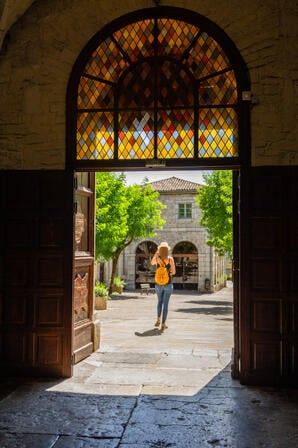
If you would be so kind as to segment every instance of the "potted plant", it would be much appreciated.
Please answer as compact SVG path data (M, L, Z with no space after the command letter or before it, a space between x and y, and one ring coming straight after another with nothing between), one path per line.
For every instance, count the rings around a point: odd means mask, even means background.
M107 301L109 298L108 289L106 285L102 282L100 282L96 281L94 288L95 302L95 309L98 310L106 309L107 307Z
M125 287L125 282L119 277L114 277L112 288L112 292L117 292L115 293L121 294L123 291L124 285Z

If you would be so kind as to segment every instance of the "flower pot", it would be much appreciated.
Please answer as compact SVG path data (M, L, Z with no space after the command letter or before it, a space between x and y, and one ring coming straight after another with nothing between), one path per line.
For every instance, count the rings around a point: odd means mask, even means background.
M107 308L107 298L100 296L95 296L95 302L94 300L95 305L95 309L98 310L103 310Z

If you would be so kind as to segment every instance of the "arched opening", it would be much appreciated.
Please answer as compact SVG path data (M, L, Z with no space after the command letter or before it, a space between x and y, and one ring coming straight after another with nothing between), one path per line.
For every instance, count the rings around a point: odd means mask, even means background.
M176 244L173 249L173 256L175 261L176 267L176 274L174 280L174 285L176 289L191 290L198 290L199 284L199 280L198 276L199 270L199 258L198 251L194 244L187 241L183 241Z
M154 283L154 270L150 262L152 257L156 251L157 247L157 244L151 241L144 241L139 243L136 249L135 260L135 287L140 288L141 283L149 283L152 287Z
M67 163L70 169L81 171L103 171L150 170L154 168L165 170L175 169L226 168L237 170L249 162L249 104L244 93L250 90L245 64L233 43L221 29L204 17L182 8L160 7L138 11L120 18L109 24L93 37L82 51L73 69L68 88L68 125L67 134L68 144ZM235 247L235 265L238 265L238 232ZM140 252L138 262L143 258ZM239 355L236 347L235 358ZM238 287L233 294L238 294Z

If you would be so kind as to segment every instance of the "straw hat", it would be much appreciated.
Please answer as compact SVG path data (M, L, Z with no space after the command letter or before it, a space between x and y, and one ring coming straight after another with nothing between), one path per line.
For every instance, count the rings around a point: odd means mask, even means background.
M158 249L162 248L163 247L167 248L169 251L171 248L168 244L167 242L161 242L159 246L158 245Z

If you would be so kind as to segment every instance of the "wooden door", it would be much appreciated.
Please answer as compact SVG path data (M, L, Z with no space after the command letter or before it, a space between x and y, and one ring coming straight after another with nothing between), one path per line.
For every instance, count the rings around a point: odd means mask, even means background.
M94 290L94 199L95 177L95 173L85 173L76 173L75 205L75 255L74 278L74 308L73 312L74 328L73 334L74 340L74 363L78 362L91 354L94 348L94 330L93 326Z
M1 339L0 354L2 375L62 376L66 377L71 375L72 290L73 228L73 174L66 172L0 172L0 205L1 209L0 232L0 303Z
M240 228L241 240L240 279L241 369L240 379L243 383L263 385L297 385L298 371L298 209L297 205L298 191L298 167L278 167L274 168L254 168L243 172L241 178L241 215Z

